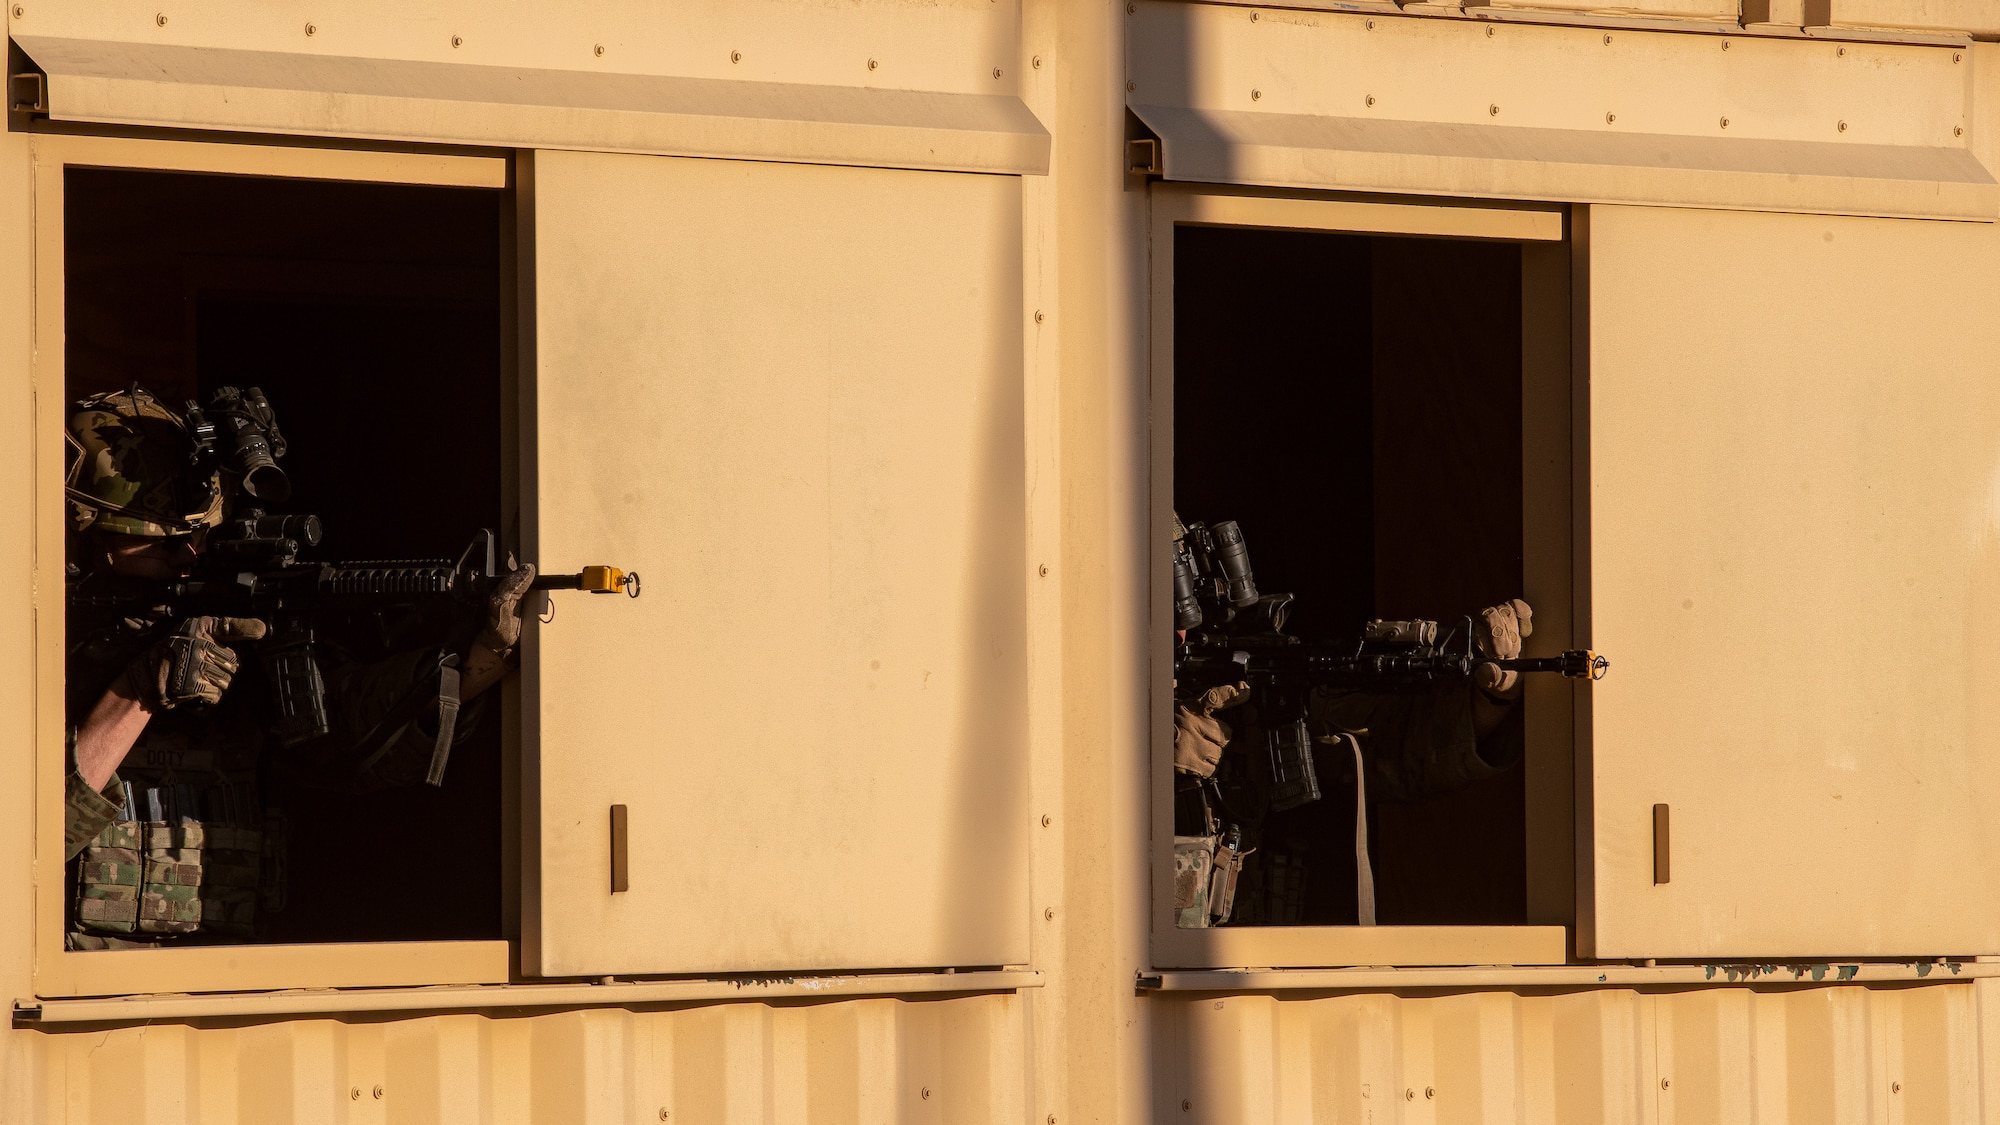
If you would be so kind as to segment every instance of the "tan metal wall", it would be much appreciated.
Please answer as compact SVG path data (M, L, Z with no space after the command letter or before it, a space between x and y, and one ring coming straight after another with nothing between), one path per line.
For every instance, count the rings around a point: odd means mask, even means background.
M795 1006L736 1004L665 1011L585 1010L517 1017L459 1014L380 1022L307 1019L234 1027L169 1025L31 1035L12 1069L28 1080L27 1098L0 1114L5 1121L121 1122L125 1125L283 1125L316 1122L446 1125L450 1123L749 1123L1020 1122L1025 1094L1023 1001L1009 995L918 1001L879 999Z
M1142 996L1133 971L1146 966L1143 624L1144 190L1122 171L1124 4L1026 0L1011 79L1055 139L1050 175L1022 182L1029 558L1040 576L1030 589L1031 633L1028 700L1034 802L1049 818L1033 838L1033 962L1049 979L1033 996L719 1005L636 1012L610 1009L506 1017L480 1014L0 1031L0 1122L659 1121L681 1122L1110 1121L1934 1122L1999 1120L1980 1092L2000 1088L1992 984L1540 994ZM28 903L33 890L31 572L26 536L0 533L0 902ZM0 530L26 527L31 511L28 152L21 134L0 135ZM31 911L0 907L0 995L34 995Z
M1992 1119L1982 1102L1981 1071L1993 1063L1981 1055L1981 1011L1993 1012L1995 981L1895 989L1851 986L1772 990L1737 987L1654 993L1617 989L1541 995L1490 993L1409 998L1378 994L1301 998L1206 994L1155 1002L1155 1120L1212 1123L1551 1123L1582 1125L1757 1122L1823 1125L1870 1122L1972 1122Z

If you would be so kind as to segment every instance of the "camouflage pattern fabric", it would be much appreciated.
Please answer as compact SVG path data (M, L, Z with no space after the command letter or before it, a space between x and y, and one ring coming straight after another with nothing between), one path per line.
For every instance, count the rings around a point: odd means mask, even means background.
M1209 895L1213 872L1213 859L1218 836L1175 836L1174 860L1176 924L1178 928L1207 928L1210 920Z
M115 800L92 788L77 773L71 772L66 779L65 859L74 859L109 825L116 821L124 810L121 801ZM106 787L110 792L123 795L119 776L114 773Z
M167 536L214 524L221 516L223 496L219 478L213 471L203 475L191 469L194 446L183 417L140 388L95 395L78 403L66 429L68 456L65 487L76 529L94 528L117 533L144 536Z
M77 918L86 927L111 933L133 933L138 929L143 878L143 865L140 855L141 833L139 824L127 821L110 823L83 849L78 878Z
M202 923L202 848L204 833L200 824L145 822L141 838L146 845L139 905L139 927L142 932L176 934L193 933Z

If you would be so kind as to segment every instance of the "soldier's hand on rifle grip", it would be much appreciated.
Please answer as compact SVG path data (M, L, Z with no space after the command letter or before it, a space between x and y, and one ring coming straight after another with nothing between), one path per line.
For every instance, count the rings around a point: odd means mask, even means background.
M217 704L239 668L239 659L229 643L263 638L268 628L263 621L251 618L199 616L187 620L145 652L126 673L138 699L150 711L164 711L191 704Z
M1234 735L1231 728L1215 716L1217 712L1244 703L1251 693L1248 683L1213 686L1194 701L1176 706L1175 766L1180 770L1201 777L1213 776L1223 751Z
M517 564L510 555L508 572L499 578L489 596L484 626L464 656L460 689L461 698L471 700L505 677L510 658L519 641L525 600L536 574L533 564Z
M1484 609L1475 627L1475 636L1481 655L1497 660L1510 660L1520 657L1523 638L1532 634L1532 608L1522 599L1513 599L1506 603ZM1476 665L1473 675L1474 683L1489 697L1502 700L1511 700L1519 695L1521 688L1520 673L1489 663Z
M510 556L510 571L499 578L489 597L485 627L474 642L494 653L505 657L518 644L522 626L522 603L536 575L536 568L532 563L516 565Z

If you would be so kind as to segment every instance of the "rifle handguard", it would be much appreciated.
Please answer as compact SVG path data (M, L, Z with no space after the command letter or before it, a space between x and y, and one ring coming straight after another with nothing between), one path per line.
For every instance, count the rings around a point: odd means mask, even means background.
M554 574L538 576L529 589L538 590L574 589L600 594L616 593L622 590L628 597L637 598L641 592L641 581L638 572L628 573L616 567L603 565L587 566L575 574Z

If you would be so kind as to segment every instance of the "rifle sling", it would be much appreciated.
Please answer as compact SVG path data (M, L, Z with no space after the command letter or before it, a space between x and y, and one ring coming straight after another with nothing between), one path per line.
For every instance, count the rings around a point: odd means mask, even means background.
M439 661L438 710L439 716L438 729L426 781L432 787L441 787L448 756L454 739L456 720L461 703L459 696L461 678L456 654L448 654Z
M1356 783L1355 832L1354 846L1357 882L1357 923L1363 926L1377 925L1375 895L1371 862L1369 854L1365 788L1365 769L1358 737L1345 731L1336 733L1335 739L1345 739L1351 747L1354 759Z
M429 785L440 786L448 754L455 737L456 720L462 701L459 696L460 684L459 655L448 651L440 654L438 661L439 675L434 695L422 681L412 685L381 720L357 741L356 748L359 770L366 774L435 701L438 709L439 725L426 780Z

